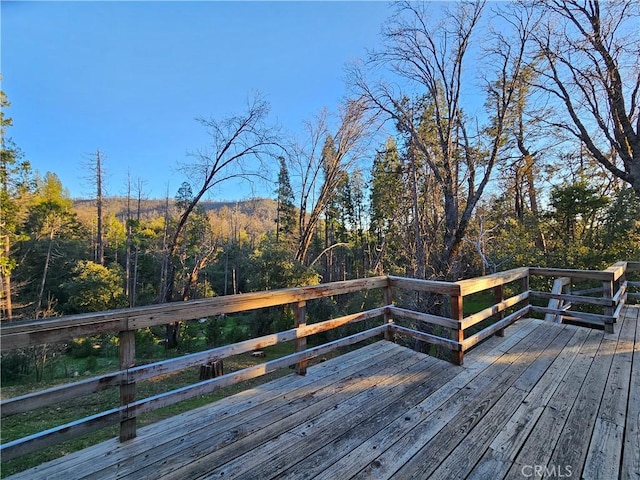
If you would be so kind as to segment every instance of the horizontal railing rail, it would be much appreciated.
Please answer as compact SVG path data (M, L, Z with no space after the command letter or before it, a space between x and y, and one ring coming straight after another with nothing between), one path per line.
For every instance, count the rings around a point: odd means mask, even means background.
M390 340L400 335L450 350L453 363L462 364L465 352L492 335L502 335L506 327L532 312L544 313L560 321L577 321L611 330L628 296L638 295L628 290L640 287L640 282L627 281L626 272L640 271L640 262L620 262L605 270L593 271L525 267L472 279L450 282L383 276L304 287L243 294L56 318L48 320L11 322L0 324L0 347L2 352L103 334L117 334L120 359L118 370L78 381L3 400L0 404L2 417L31 411L113 388L120 388L120 406L100 413L2 444L0 450L5 460L42 449L80 435L119 423L121 442L135 437L137 417L141 414L198 396L290 366L296 366L298 373L303 374L310 359L342 347L383 335ZM255 310L289 304L294 309L295 323L294 328L255 338L145 365L136 365L135 330L177 322ZM136 383L278 344L283 342L294 342L294 353L272 360L146 398L136 399ZM382 304L374 308L310 324L306 323L306 301L376 289L382 290ZM394 290L425 292L445 298L449 305L436 314L401 307L394 304ZM312 335L379 318L383 319L380 324L323 344L307 349L306 338ZM491 291L492 304L475 312L465 313L465 297ZM531 276L554 278L552 292L530 289ZM569 292L572 281L599 281L602 286ZM575 311L573 305L586 305L590 308L602 308L602 313ZM547 307L529 304L532 299L549 300ZM409 325L398 323L402 319L411 321Z
M354 323L384 315L385 307L375 309L280 332L273 334L170 359L118 371L105 375L96 376L82 381L63 385L30 394L12 398L2 402L2 417L20 413L61 401L69 400L82 395L99 392L111 386L116 386L125 378L129 381L137 382L160 376L178 372L191 367L195 367L208 362L258 350L281 343L323 332L349 324Z
M144 328L216 315L244 312L258 309L385 287L388 283L387 277L381 276L312 286L224 296L180 302L61 317L46 320L13 322L2 326L0 351L5 351L27 346L65 341L77 338Z

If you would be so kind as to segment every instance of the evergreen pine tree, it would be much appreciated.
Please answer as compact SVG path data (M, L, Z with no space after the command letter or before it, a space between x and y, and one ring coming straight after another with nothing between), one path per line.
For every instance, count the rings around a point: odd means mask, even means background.
M295 230L296 221L293 190L291 184L287 166L284 157L279 157L280 169L278 177L277 200L276 231L276 242L285 241L291 238Z

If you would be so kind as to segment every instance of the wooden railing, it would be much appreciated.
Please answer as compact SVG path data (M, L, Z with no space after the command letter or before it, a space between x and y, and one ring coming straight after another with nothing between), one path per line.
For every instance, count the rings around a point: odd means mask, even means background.
M0 445L3 460L8 460L114 424L120 424L120 441L136 437L136 418L141 414L185 400L295 364L298 373L304 374L308 360L334 350L379 336L391 339L398 335L406 336L450 350L454 364L462 364L464 352L491 335L502 335L505 327L532 312L546 313L554 319L581 322L611 330L627 297L630 284L637 287L640 283L626 281L626 271L640 271L640 262L621 262L603 271L531 268L521 268L473 279L451 282L433 281L384 276L304 287L245 294L63 317L42 321L25 321L1 324L0 347L2 352L108 333L118 335L119 369L110 373L4 400L0 404L2 417L30 411L112 388L119 388L121 401L118 407ZM296 324L292 329L204 351L145 365L136 365L135 330L180 321L248 311L280 305L292 305ZM283 342L294 342L294 353L250 367L147 398L136 400L136 383L278 344ZM307 325L306 301L369 290L382 290L382 306ZM394 306L393 297L401 291L424 292L446 299L449 308L444 308L437 314ZM308 349L306 341L308 336L371 319L379 319L378 325ZM493 305L465 316L464 297L486 291L492 291ZM557 278L550 293L530 289L531 277ZM572 293L566 289L572 282L584 279L601 283L598 288ZM573 311L571 306L581 304L601 309L602 313ZM546 307L529 304L533 298L550 300Z
M560 322L572 322L583 325L601 327L608 333L613 333L615 324L622 308L626 302L628 296L637 298L638 294L627 290L639 287L640 283L627 281L627 273L640 271L640 262L619 262L603 271L537 268L529 268L529 276L555 277L552 292L530 291L530 298L548 300L547 307L531 305L531 312L545 313L545 320ZM581 284L597 284L593 287L572 291L572 286ZM590 310L600 310L600 313L580 311L575 307L588 306Z
M455 282L443 282L393 277L389 277L390 287L429 293L448 297L450 306L449 317L413 311L392 306L389 307L390 313L396 317L412 319L420 324L436 325L450 329L450 338L429 334L422 331L390 324L389 328L394 332L406 333L418 340L452 349L452 362L462 365L464 352L486 338L496 333L500 336L504 328L529 312L528 297L528 268L520 268L483 277ZM464 297L487 290L493 290L495 302L491 307L465 317L464 312ZM523 291L504 300L504 286L517 281L521 282ZM466 338L465 331L492 317L496 320L490 325ZM506 317L502 317L503 311L520 304L519 309Z

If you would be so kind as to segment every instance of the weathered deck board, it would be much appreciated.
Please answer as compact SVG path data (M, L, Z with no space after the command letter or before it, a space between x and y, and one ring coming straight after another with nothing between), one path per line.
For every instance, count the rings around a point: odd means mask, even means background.
M631 371L636 325L630 321L625 321L617 331L618 335L616 349L595 423L583 475L584 479L611 478L618 478L620 466L622 454L622 444L630 386ZM636 404L640 400L636 397Z
M254 463L265 463L272 459L271 453L279 452L305 437L317 442L317 436L323 437L331 434L331 427L340 428L339 420L350 424L348 414L355 414L356 408L369 402L375 406L383 403L387 394L391 394L394 387L409 383L414 375L420 373L420 360L414 355L409 355L401 361L393 360L376 374L365 374L356 382L352 382L341 392L324 401L317 402L306 409L297 411L264 429L221 448L182 467L166 477L179 479L190 478L197 478L215 469L217 474L226 478L244 478L244 471ZM309 448L310 442L300 442L299 449Z
M586 458L598 408L600 404L615 350L616 343L606 339L602 340L573 407L570 412L550 461L550 465L554 465L568 468L570 466L572 471L580 471Z
M528 469L538 466L542 468L546 468L575 401L596 353L602 337L597 331L591 331L565 375L561 384L543 410L518 454L513 464L506 474L505 478L521 479L526 468L526 473L530 473Z
M493 364L489 370L497 370L496 374L485 388L478 392L474 399L467 403L457 415L447 422L439 432L419 449L408 461L400 463L390 456L386 461L396 470L392 475L398 478L426 478L448 458L453 457L452 452L474 429L486 415L492 421L497 421L494 417L494 412L503 408L508 409L509 404L517 406L521 401L517 401L516 392L510 392L515 395L513 401L505 405L499 401L512 385L540 354L543 349L557 336L558 330L551 328L538 328L530 335L524 339L507 352L505 359ZM372 478L380 478L378 471L373 471ZM421 438L417 437L415 443L420 444ZM504 417L508 418L508 410L505 410ZM500 425L496 425L496 434L500 429ZM467 461L460 457L459 461ZM544 326L549 327L551 323Z
M540 379L563 349L574 336L574 332L566 328L556 336L553 340L509 388L487 415L483 417L471 433L461 440L459 444L434 472L430 477L443 479L467 477L483 455L483 446L491 445L499 433L511 431L506 424L514 418L516 412L536 386L547 383ZM535 392L540 396L544 392Z
M640 479L640 365L640 308L631 309L627 308L625 321L630 321L632 312L635 316L635 321L636 327L630 384L630 389L625 428L622 462L620 474L620 478L625 479Z
M175 466L181 459L185 461L206 453L209 448L229 443L255 428L259 429L286 417L291 412L304 408L305 404L322 399L340 391L351 377L366 374L366 368L371 367L375 371L379 363L407 356L407 352L394 345L378 342L370 347L370 356L352 353L340 358L345 360L340 366L327 362L318 366L313 377L298 377L293 375L220 401L214 413L205 407L140 430L140 436L129 444L119 444L115 455L111 452L101 457L99 464L89 456L84 459L84 465L72 464L67 469L85 468L93 471L85 478L107 478L114 475L137 475L142 478L147 470L152 471L151 478L157 478L158 474ZM44 472L47 478L65 480L65 472ZM147 462L146 458L157 458L157 462Z
M114 439L10 477L14 480L39 478L71 480L96 478L155 479L240 478L244 479L451 478L540 478L553 472L574 478L640 479L640 307L627 307L616 325L615 334L524 318L505 330L505 338L492 337L465 355L465 365L461 367L382 341L309 368L306 376L289 375L201 408L143 428L135 440L121 444Z
M586 329L576 328L573 335L563 350L556 358L507 423L490 445L488 450L470 473L469 478L481 480L489 478L499 479L506 473L520 449L528 437L554 392L556 391L577 355L579 350L584 343L589 333Z
M408 371L409 375L395 375L391 383L379 381L371 391L366 390L351 398L332 411L303 424L289 431L290 436L278 438L260 449L260 455L256 455L254 451L250 451L210 473L214 476L235 476L245 479L262 479L279 474L291 464L308 457L338 436L352 432L361 435L368 430L364 426L371 420L377 421L385 414L398 408L399 401L412 403L422 397L421 386L432 377L427 365L421 362ZM307 438L313 441L299 441Z
M473 379L492 364L490 360L503 354L507 343L512 346L533 330L536 325L530 322L515 324L510 331L511 335L505 340L494 337L475 349L473 358L468 358L461 372L459 367L442 369L449 374L453 374L454 378L439 388L425 400L407 411L367 440L351 450L336 448L329 452L329 458L325 460L317 454L296 464L280 477L294 479L311 477L332 479L337 478L348 478L356 474L372 461L371 452L382 452L402 438L409 430L429 417L436 419L451 412L442 412L439 407L455 395L457 403L461 408L467 398L472 398L475 389L464 387ZM347 453L341 458L336 458L335 451L339 451Z
M66 479L65 475L72 470L90 470L96 478L105 478L117 471L121 475L130 469L129 465L141 456L154 458L180 450L185 441L185 432L189 432L190 438L196 441L202 429L206 429L206 433L211 434L217 422L227 418L231 422L220 431L233 428L234 423L242 423L236 415L242 415L243 420L248 421L256 417L270 414L270 407L277 407L280 396L286 396L291 401L312 396L316 390L338 382L344 378L356 374L362 370L364 362L375 363L396 348L392 343L378 342L369 347L370 357L364 356L354 351L341 356L342 363L338 365L330 362L320 363L314 370L315 376L300 377L293 375L287 376L216 402L215 414L210 413L210 407L206 406L185 413L174 419L180 423L180 428L172 428L171 419L142 428L137 438L124 444L114 440L111 445L102 444L91 447L83 451L86 455L76 455L64 457L59 460L60 465L42 465L34 470L44 478L54 478ZM263 402L271 402L266 407Z

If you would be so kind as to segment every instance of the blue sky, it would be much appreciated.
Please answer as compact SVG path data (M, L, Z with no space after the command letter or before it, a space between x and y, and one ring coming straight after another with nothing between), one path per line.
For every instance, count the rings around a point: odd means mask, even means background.
M345 94L344 65L378 46L380 27L392 11L387 2L146 2L40 2L1 1L1 57L2 87L12 105L5 114L13 118L14 126L7 131L39 173L55 172L73 197L91 196L93 189L85 168L89 157L98 149L104 154L108 195L124 195L127 176L145 181L144 192L151 198L174 196L184 178L176 166L187 159L187 153L206 146L208 136L195 117L221 118L242 111L247 99L257 91L271 104L271 119L293 132L325 107L333 112ZM215 192L215 200L244 198L249 192L232 185Z

